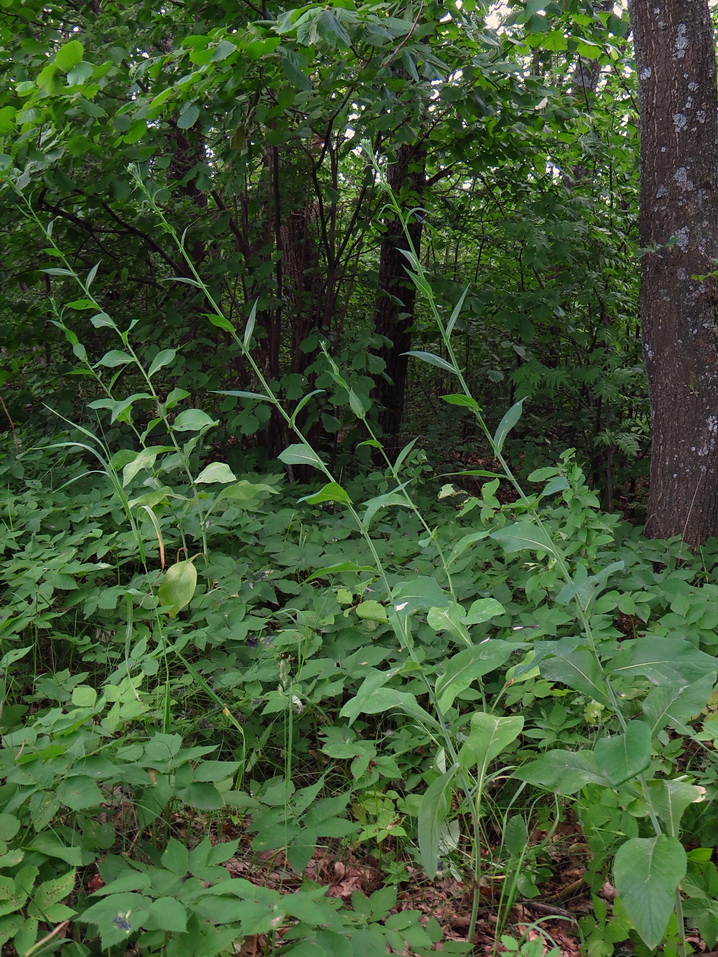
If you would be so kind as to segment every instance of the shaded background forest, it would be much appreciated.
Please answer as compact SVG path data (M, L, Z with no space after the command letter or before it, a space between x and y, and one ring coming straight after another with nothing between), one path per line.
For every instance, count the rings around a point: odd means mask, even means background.
M188 391L191 403L223 414L214 441L231 463L266 462L288 444L285 427L264 403L212 395L214 390L252 390L255 384L231 338L209 325L202 293L186 281L190 272L135 184L137 173L155 197L223 310L240 331L255 303L254 351L265 373L290 405L314 389L323 390L300 414L315 443L334 456L369 458L370 449L354 450L354 419L319 347L323 341L370 411L390 450L415 434L437 463L475 463L485 452L469 419L438 399L451 388L436 369L407 361L408 348L442 352L426 308L406 277L405 240L359 144L376 153L404 210L414 209L410 231L446 315L467 290L453 339L471 387L491 423L522 396L528 399L511 447L517 466L552 463L563 449L577 446L609 508L621 490L647 473L648 413L637 317L637 116L627 14L612 3L584 0L514 3L496 12L489 3L335 4L282 9L271 4L190 1L163 7L142 2L30 3L0 3L3 165L21 172L19 185L34 212L81 276L98 264L92 293L123 330L134 322L132 341L148 363L165 346L180 349L170 385ZM7 192L1 214L4 248L0 310L2 428L29 423L45 428L49 406L69 418L81 419L97 385L81 371L57 319L79 337L93 363L109 346L70 282L58 272L28 211Z

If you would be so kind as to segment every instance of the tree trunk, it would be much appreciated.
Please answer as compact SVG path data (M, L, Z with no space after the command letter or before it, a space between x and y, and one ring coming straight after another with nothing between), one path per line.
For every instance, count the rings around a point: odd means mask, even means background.
M640 236L642 249L640 306L645 360L649 382L653 437L647 535L654 538L678 535L694 546L718 534L718 367L715 279L704 277L713 272L718 254L718 212L716 208L718 177L718 106L714 36L707 0L632 0L631 8L639 81L641 144Z
M411 349L416 295L415 286L407 275L408 261L401 251L408 247L401 223L393 217L385 222L386 229L381 243L379 273L379 284L374 313L374 331L392 341L377 352L386 363L384 374L375 377L377 383L375 397L379 405L379 422L385 437L395 438L399 433L405 398L408 358L404 353ZM425 146L404 143L398 148L395 162L390 165L387 172L387 182L406 211L421 205L426 180L425 171ZM420 253L422 220L414 216L409 223L408 231L416 253Z

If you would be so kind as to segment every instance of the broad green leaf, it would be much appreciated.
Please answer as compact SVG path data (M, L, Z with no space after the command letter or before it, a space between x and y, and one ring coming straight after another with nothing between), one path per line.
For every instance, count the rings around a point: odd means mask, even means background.
M324 464L316 452L310 447L306 445L298 443L290 446L281 452L278 457L285 465L307 465L318 469L324 472Z
M159 453L168 449L165 447L153 448L151 447L143 449L124 465L122 476L122 484L125 488L139 472L144 469L151 469L154 464Z
M546 532L540 527L529 521L520 521L489 533L490 537L499 542L508 554L526 549L553 554L554 547Z
M388 619L386 611L383 605L379 602L375 600L368 600L360 603L355 609L356 614L360 618L378 622L386 623Z
M498 453L502 450L506 438L511 429L516 425L520 418L522 413L524 399L521 399L512 406L505 414L500 422L493 439L494 445Z
M482 598L474 601L464 616L464 621L466 625L471 625L480 624L500 615L505 614L505 609L501 603L492 598Z
M184 560L177 563L168 568L158 590L158 595L161 605L166 606L171 617L175 617L180 610L188 605L192 598L196 589L197 579L197 572L193 560Z
M175 838L170 838L161 859L162 866L181 877L185 876L189 869L189 852L186 846Z
M77 65L82 61L84 52L83 44L79 40L75 39L68 42L61 47L55 55L54 62L61 71L67 72Z
M439 608L433 607L429 609L427 619L428 623L437 633L447 631L465 644L470 645L471 641L466 627L463 621L464 615L463 608L457 603L452 601L448 605Z
M669 684L684 687L702 678L709 673L716 674L716 659L701 651L688 641L657 636L646 636L625 641L621 645L619 651L606 665L606 672L616 676L640 676L658 685Z
M496 757L516 739L523 729L524 721L523 716L497 716L482 712L475 712L471 718L469 735L459 751L458 759L461 766L468 769L478 765L484 771L492 759Z
M20 820L13 814L0 812L0 842L7 843L16 835L20 828Z
M229 56L237 51L237 48L235 44L223 38L212 51L211 62L220 62L224 60Z
M101 806L104 799L102 793L92 779L82 774L64 779L58 786L56 790L57 797L62 804L76 811L88 809Z
M177 127L183 130L188 129L194 125L199 117L200 111L199 106L195 103L189 103L184 105L177 119Z
M120 350L109 350L96 364L96 365L113 368L130 363L135 361L131 355Z
M157 353L152 361L152 362L148 371L148 377L152 377L160 368L171 364L174 360L177 354L176 349L166 349Z
M614 883L627 914L645 944L650 948L657 948L663 939L673 909L675 892L686 871L687 861L685 851L678 839L662 835L651 838L631 838L620 846L614 861Z
M8 651L4 654L0 660L0 670L4 671L8 669L10 665L23 658L31 651L33 646L28 646L21 648L15 648Z
M143 924L147 930L160 930L178 934L185 932L187 921L187 911L184 905L174 898L168 897L159 897L148 906L148 915Z
M172 424L172 429L179 432L188 431L199 432L211 426L215 426L218 424L217 420L212 419L208 414L201 410L194 408L181 411Z
M678 837L680 832L680 825L683 814L689 805L693 803L698 803L704 800L705 789L681 780L653 780L648 785L654 809L665 825L669 837Z
M651 731L647 723L639 720L628 721L625 732L609 737L600 738L594 746L594 759L597 767L612 787L617 787L640 774L648 768L651 760Z
M217 497L217 501L228 500L248 507L257 506L263 502L266 496L279 494L277 489L265 483L253 482L246 480L239 480L234 484L225 486L219 493Z
M95 689L86 685L81 685L74 688L72 692L72 702L75 707L88 708L94 708L97 701L97 693Z
M59 877L43 882L34 889L33 896L33 903L40 912L38 916L42 917L52 905L56 904L71 894L75 888L76 873L74 869Z
M452 365L447 361L441 357L429 352L411 350L402 354L417 358L422 361L454 374L456 374Z
M37 851L50 857L54 857L64 861L72 867L80 867L83 863L83 854L80 846L67 846L53 831L46 831L36 835L28 841L26 847Z
M446 670L436 681L435 690L438 708L444 713L449 709L458 695L468 688L479 678L502 665L510 656L512 649L508 643L500 641L486 641L460 652L449 659Z
M428 879L433 880L437 872L439 848L442 830L445 821L450 807L449 790L451 782L458 769L457 766L448 770L438 778L431 783L421 798L418 815L418 839L421 862Z
M0 108L0 137L13 132L16 127L15 117L17 112L15 108L11 106L7 106Z
M608 782L598 769L591 751L572 752L564 750L552 750L514 771L513 776L523 781L563 795L575 794L588 783L593 783L608 786Z
M393 588L391 598L392 605L395 612L400 615L409 615L420 609L424 610L448 607L450 599L435 579L428 576L418 576L401 582Z
M190 807L203 811L217 810L225 806L225 802L220 792L215 785L209 782L196 782L183 789L178 790L177 797Z
M654 734L666 725L684 722L700 713L708 701L715 684L716 676L714 671L685 686L675 684L661 685L652 689L641 704L644 714L650 723Z
M560 682L607 706L612 704L606 687L603 670L595 655L587 649L575 647L579 639L567 638L557 642L553 655L542 660L540 664L541 675L548 680Z
M230 468L226 463L214 462L206 466L194 481L194 484L211 484L213 483L226 484L238 481Z
M317 492L303 497L298 500L300 503L305 501L311 504L318 504L329 501L336 502L343 504L351 504L351 500L345 489L336 482L330 482Z

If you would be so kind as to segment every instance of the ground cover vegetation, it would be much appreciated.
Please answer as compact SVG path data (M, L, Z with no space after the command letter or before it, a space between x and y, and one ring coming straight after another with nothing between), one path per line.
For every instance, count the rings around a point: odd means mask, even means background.
M0 508L0 948L9 955L359 955L453 953L684 955L713 949L718 941L717 795L718 543L681 522L684 538L646 538L679 519L647 500L650 407L664 383L652 366L650 401L641 356L637 262L661 257L688 283L679 217L639 249L637 87L627 12L611 3L522 1L494 12L484 3L273 5L266 3L0 2L3 274L0 308L1 489ZM684 21L670 24L675 42L691 35ZM703 368L689 384L698 396Z

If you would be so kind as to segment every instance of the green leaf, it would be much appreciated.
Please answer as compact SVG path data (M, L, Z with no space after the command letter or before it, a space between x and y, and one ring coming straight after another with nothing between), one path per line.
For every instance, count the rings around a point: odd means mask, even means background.
M212 324L226 332L231 333L234 331L234 327L230 321L220 314L212 313L207 313L206 316Z
M390 492L370 499L366 504L365 510L361 520L361 528L363 532L367 531L373 518L377 512L384 508L393 506L404 507L412 507L412 503L407 501L406 497L397 492Z
M446 333L448 338L450 338L459 316L470 287L467 285L455 306L450 317L446 327Z
M450 600L436 579L428 576L419 576L401 582L393 588L391 598L393 609L397 614L405 616L413 614L416 610L448 607Z
M449 709L458 695L468 688L479 678L502 665L510 656L512 649L507 642L490 640L460 652L449 659L446 670L436 681L435 690L438 708L444 713Z
M83 862L82 849L78 846L66 846L56 834L50 831L46 831L35 836L26 846L50 857L55 857L66 862L73 867L80 867Z
M443 825L446 819L450 804L448 791L452 780L458 770L458 765L448 770L438 778L433 781L422 796L418 814L418 839L421 862L427 877L432 881L436 875L438 863L438 855Z
M654 734L666 725L673 725L677 722L684 722L700 713L707 703L715 684L715 672L707 674L686 686L676 684L660 685L651 690L641 704L644 713L650 724Z
M653 780L648 785L654 809L659 817L665 824L668 836L679 837L681 819L689 804L701 802L704 798L704 790L683 780Z
M638 720L629 721L624 732L614 736L601 738L594 747L594 758L597 767L612 787L617 787L640 774L648 768L651 760L651 730L645 722Z
M442 400L448 404L458 406L470 408L472 411L476 412L480 411L479 404L471 397L461 393L457 394L449 394L441 396Z
M207 782L196 782L183 789L178 791L177 795L184 803L193 808L204 811L217 810L225 806L224 800L220 792L214 784Z
M501 544L508 554L526 549L552 554L554 550L553 544L545 531L534 523L527 521L520 521L491 532L490 536Z
M157 354L152 361L148 373L148 377L152 377L158 370L164 366L170 365L174 360L177 354L176 349L166 349L157 353Z
M72 702L75 707L86 708L94 708L97 701L97 693L95 689L86 685L81 685L74 688L72 692Z
M611 701L606 687L603 669L593 652L576 646L580 639L569 637L555 643L551 650L553 655L544 659L540 665L541 676L550 681L558 681L607 706L611 706Z
M463 620L464 616L463 608L457 603L452 601L448 605L439 608L433 607L429 609L427 620L431 628L438 633L447 631L466 644L471 644L468 632Z
M0 137L13 132L16 127L15 117L17 112L15 108L11 106L7 106L0 108Z
M183 877L188 873L189 867L189 852L186 846L175 838L170 838L161 859L162 866L177 875Z
M177 127L183 130L188 129L194 125L199 117L200 111L199 106L194 103L186 103L183 107L177 119Z
M75 39L70 41L62 46L55 55L54 62L61 71L67 72L80 63L83 59L84 49L83 45L80 41Z
M375 600L367 600L356 606L355 611L358 617L362 619L385 623L388 621L386 610L382 604Z
M170 617L175 617L180 610L188 605L192 598L196 589L197 579L197 572L192 559L178 562L168 569L158 590L158 595L161 605L167 607Z
M194 481L194 484L211 484L213 483L226 484L238 481L230 468L226 463L214 462L206 466Z
M208 414L198 409L187 409L180 413L173 422L172 427L174 431L192 431L199 432L211 426L215 426L218 424L217 420L212 419Z
M159 897L148 906L148 915L143 924L144 928L148 930L158 930L170 932L174 934L180 934L186 932L187 916L187 911L184 905L174 898L168 897Z
M306 445L298 443L290 446L279 454L278 458L286 465L307 465L318 469L324 472L324 464L316 452L310 447Z
M483 712L475 712L471 718L469 735L459 752L458 759L461 766L468 769L478 765L484 771L491 760L496 757L517 738L523 729L524 721L523 716L513 716L499 717Z
M135 361L132 356L119 350L110 350L95 364L98 365L113 368L127 364Z
M504 614L506 611L502 604L493 598L484 598L475 600L464 617L464 623L467 625L472 625L484 623L494 617Z
M251 346L252 337L256 321L257 301L255 301L252 306L249 314L243 337L243 344L245 351L249 350Z
M335 574L347 572L373 572L376 570L371 566L363 565L359 565L353 562L341 562L330 566L326 566L317 570L306 580L310 582L316 579L324 577L331 574Z
M564 750L551 750L513 772L515 778L560 794L567 795L576 793L588 783L593 783L608 786L608 783L596 766L593 753L589 751L572 752Z
M429 352L423 351L411 350L401 354L420 359L422 361L454 374L456 374L453 366L447 361L441 357Z
M300 503L305 501L311 504L318 504L329 501L336 502L343 504L351 504L351 500L345 489L336 482L330 482L317 492L303 497L298 500Z
M63 780L58 786L56 790L57 797L62 804L75 811L84 810L101 806L104 800L102 793L91 778L82 775L78 775Z
M501 452L506 438L511 429L516 425L520 418L522 413L524 399L521 399L512 406L504 415L498 427L494 436L493 442L497 452Z
M686 871L687 861L685 851L678 839L662 835L651 838L631 838L619 848L614 861L614 883L629 918L644 942L650 948L657 948L662 941L673 909L675 892Z
M76 873L74 869L59 877L46 881L37 886L33 893L33 905L40 913L33 915L42 919L50 908L67 897L73 892L75 885Z
M702 678L709 673L716 675L716 659L701 651L688 641L657 636L646 636L622 642L619 652L606 664L607 673L618 676L639 676L645 678L658 685L669 684L684 687Z

